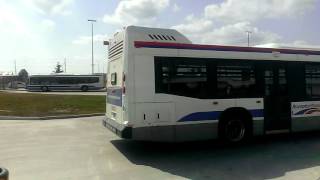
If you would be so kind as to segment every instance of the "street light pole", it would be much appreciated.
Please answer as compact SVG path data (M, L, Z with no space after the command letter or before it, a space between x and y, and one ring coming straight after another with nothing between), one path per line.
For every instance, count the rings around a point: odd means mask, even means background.
M91 28L92 40L92 44L91 42L92 46L92 60L91 64L92 68L92 74L94 74L94 60L93 45L93 23L97 21L96 20L90 19L87 21L91 22Z
M250 47L250 34L252 34L252 31L246 31L247 35L247 39L248 47Z

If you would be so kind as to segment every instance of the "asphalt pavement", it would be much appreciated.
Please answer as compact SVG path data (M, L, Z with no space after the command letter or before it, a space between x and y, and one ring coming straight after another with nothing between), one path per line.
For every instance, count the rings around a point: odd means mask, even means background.
M160 143L146 143L129 141L120 139L101 125L101 117L94 117L58 120L27 120L23 121L5 120L0 120L0 166L7 168L10 172L10 179L15 180L97 180L129 179L136 180L144 179L148 180L167 179L234 179L238 180L253 179L290 179L317 180L320 176L320 133L316 133L297 135L275 136L264 138L259 138L248 144L235 146L227 146L215 141L210 141L174 144Z

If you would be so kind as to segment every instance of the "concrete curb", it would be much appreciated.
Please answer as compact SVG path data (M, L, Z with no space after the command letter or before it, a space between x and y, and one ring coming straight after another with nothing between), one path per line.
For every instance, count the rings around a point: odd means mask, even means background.
M66 119L75 118L86 117L99 116L103 116L106 114L102 113L92 113L94 114L89 114L73 115L57 116L51 116L35 117L27 117L11 116L0 116L0 120L47 120L62 119Z

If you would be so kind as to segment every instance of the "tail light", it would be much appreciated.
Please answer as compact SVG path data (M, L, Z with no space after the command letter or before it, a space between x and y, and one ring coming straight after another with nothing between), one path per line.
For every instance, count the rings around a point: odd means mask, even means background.
M122 94L124 95L126 92L125 82L126 78L125 74L123 71L122 82Z

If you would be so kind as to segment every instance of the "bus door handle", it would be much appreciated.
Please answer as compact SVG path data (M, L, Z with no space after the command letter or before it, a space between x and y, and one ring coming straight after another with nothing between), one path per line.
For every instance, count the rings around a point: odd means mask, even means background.
M218 105L218 103L219 102L215 101L214 100L213 105Z

